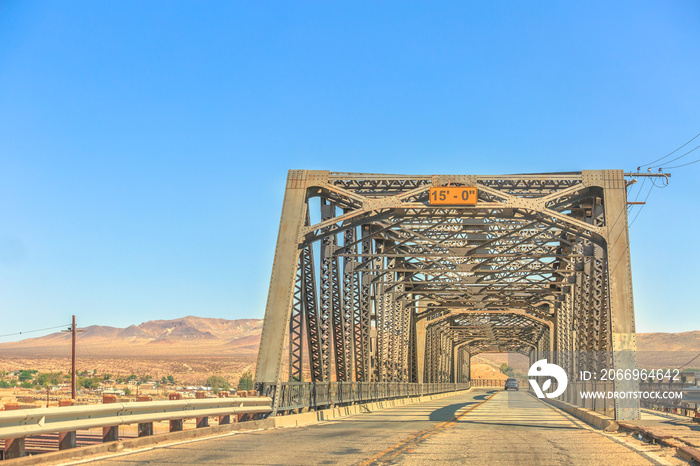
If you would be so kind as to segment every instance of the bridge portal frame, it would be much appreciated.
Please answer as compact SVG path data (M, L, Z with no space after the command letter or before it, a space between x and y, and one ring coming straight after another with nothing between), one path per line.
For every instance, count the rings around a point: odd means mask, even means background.
M471 355L480 351L463 343L478 336L466 330L461 342L453 339L455 332L431 332L432 319L441 318L452 303L444 303L420 313L420 300L440 295L441 290L455 291L454 273L470 274L474 269L452 269L447 278L412 285L407 293L408 282L397 278L401 274L430 274L432 270L406 267L401 235L382 236L401 223L401 217L432 218L517 218L519 222L513 230L496 237L491 243L533 228L552 228L532 235L536 244L530 252L557 257L558 269L542 272L542 285L553 288L546 303L528 308L533 318L549 322L536 337L538 341L530 342L520 336L495 338L513 350L530 351L532 360L547 357L574 372L571 354L577 351L607 352L612 360L595 362L615 368L637 368L625 177L621 170L591 170L569 173L506 175L440 175L422 176L332 173L327 171L289 170L256 369L256 387L267 394L282 383L283 361L287 344L291 381L303 377L303 350L307 350L312 381L382 381L386 376L379 367L379 352L391 353L402 381L444 382L448 380L426 380L426 357L441 375L455 374L454 347ZM429 187L452 185L478 186L479 200L476 206L430 206L426 199ZM615 400L616 419L638 419L639 401L631 399ZM532 276L540 271L522 265L522 254L519 269L501 270L504 283L511 283L519 271ZM320 196L321 220L312 224L308 200ZM616 381L615 391L637 391L637 381ZM474 299L477 293L468 296L473 310L489 310ZM430 246L422 256L426 263L439 265L439 259L430 258ZM383 309L392 309L388 323L377 321ZM559 255L551 254L551 243L559 241ZM356 256L358 261L337 259L341 254ZM505 258L509 250L501 248L494 256ZM585 198L597 199L590 205L579 204ZM421 232L412 238L428 242ZM488 241L474 250L487 251ZM314 251L313 241L320 243L320 251Z

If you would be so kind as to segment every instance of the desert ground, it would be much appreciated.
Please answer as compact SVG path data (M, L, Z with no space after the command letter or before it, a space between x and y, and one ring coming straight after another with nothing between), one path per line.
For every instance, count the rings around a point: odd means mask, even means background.
M134 374L140 378L148 375L154 382L170 375L174 377L177 385L203 385L209 376L216 375L223 377L234 387L243 373L254 372L263 321L254 319L234 320L202 318L189 316L173 320L151 321L125 328L93 326L78 334L77 353L77 372L94 371L99 374L110 374L113 379ZM44 372L62 372L66 375L70 370L70 334L56 333L44 337L27 339L16 342L0 344L0 373L28 369ZM657 333L637 334L639 367L647 368L700 367L700 331L673 334ZM526 375L529 363L527 356L511 353L484 353L472 358L472 377L478 379L506 379L499 369L504 362L518 375ZM0 391L0 398L15 398L24 392L19 389Z

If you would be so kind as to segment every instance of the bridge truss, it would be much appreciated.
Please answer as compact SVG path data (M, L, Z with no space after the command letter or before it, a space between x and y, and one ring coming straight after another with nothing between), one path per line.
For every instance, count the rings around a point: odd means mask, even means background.
M529 356L531 362L545 358L563 367L571 377L581 370L636 369L636 350L628 233L625 176L619 169L560 173L508 175L441 175L425 176L336 173L293 169L289 172L256 371L256 385L261 392L280 395L283 384L372 383L436 384L469 384L471 356L484 352L520 352ZM434 186L476 186L479 200L472 206L430 205L429 189ZM615 400L615 417L621 420L639 417L639 402L632 399ZM617 381L615 390L637 390L636 381Z

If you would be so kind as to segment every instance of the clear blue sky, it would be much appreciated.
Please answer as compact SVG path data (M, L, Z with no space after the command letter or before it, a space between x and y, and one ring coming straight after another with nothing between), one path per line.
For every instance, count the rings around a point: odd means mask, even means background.
M0 2L0 334L65 324L76 313L80 325L123 325L190 315L229 318L259 318L263 316L286 174L290 168L397 173L510 173L612 168L631 170L668 153L700 132L700 5L697 1L557 2L93 2L4 1ZM638 332L700 330L698 288L698 164L674 170L670 187L655 190L631 231L633 271ZM700 149L682 160L700 159Z

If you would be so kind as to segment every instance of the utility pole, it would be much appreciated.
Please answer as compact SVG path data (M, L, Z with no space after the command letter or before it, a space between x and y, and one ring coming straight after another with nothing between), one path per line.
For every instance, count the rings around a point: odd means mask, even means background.
M76 379L75 375L76 365L76 326L75 315L72 315L72 324L71 328L72 340L72 351L71 374L71 396L74 401L76 397Z
M71 373L71 397L74 401L76 397L76 335L79 331L76 327L75 315L72 315L72 323L68 330L64 330L63 332L71 332L72 346ZM83 330L79 330L82 332Z

